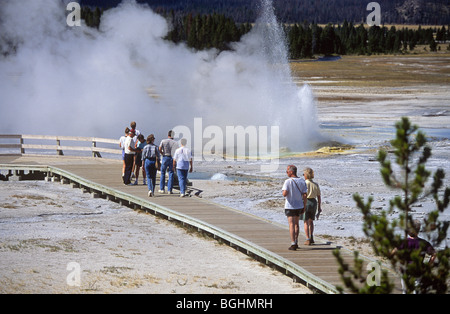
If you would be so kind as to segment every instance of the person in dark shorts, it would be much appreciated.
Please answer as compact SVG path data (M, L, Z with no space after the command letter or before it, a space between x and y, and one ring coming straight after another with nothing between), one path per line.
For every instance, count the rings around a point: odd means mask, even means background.
M284 182L282 190L282 194L285 198L285 213L287 217L288 221L291 240L291 245L288 250L296 250L298 247L299 225L299 221L300 215L304 210L306 203L306 199L307 187L305 181L301 178L297 177L297 167L293 165L289 165L286 172L289 178Z

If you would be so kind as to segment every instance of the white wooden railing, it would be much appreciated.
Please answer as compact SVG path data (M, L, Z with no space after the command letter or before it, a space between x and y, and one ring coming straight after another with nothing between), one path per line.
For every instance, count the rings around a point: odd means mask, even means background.
M119 140L91 137L56 136L42 135L8 135L0 134L0 155L48 155L54 153L61 156L64 155L73 155L78 156L89 155L93 157L102 157L101 153L119 155L123 152L119 147ZM110 147L101 147L106 145Z

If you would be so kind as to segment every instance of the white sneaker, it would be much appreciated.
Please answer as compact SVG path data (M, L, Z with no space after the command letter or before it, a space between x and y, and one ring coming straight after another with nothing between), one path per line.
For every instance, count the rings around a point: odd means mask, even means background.
M152 190L148 191L148 197L152 197L153 195L152 191L150 191Z
M185 197L185 194L180 194L180 197Z
M160 194L164 194L166 192L164 190L160 190L158 191Z

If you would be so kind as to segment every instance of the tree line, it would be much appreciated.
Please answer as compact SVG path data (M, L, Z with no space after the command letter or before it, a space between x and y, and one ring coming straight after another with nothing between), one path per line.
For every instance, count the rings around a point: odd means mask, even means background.
M345 20L358 24L365 21L368 14L367 4L372 1L350 0L304 0L300 1L286 0L274 0L273 5L277 16L280 22L288 24L300 23L306 20L319 24L325 24L330 22L334 24L341 23ZM214 12L231 18L238 23L253 23L258 16L261 4L261 0L138 0L136 2L148 4L156 13L174 11L178 14L186 15L190 13L194 15L204 15ZM450 17L449 13L450 5L449 0L377 0L382 9L381 13L383 23L390 24L397 24L446 25L450 23ZM101 7L105 8L117 6L122 0L78 0L82 6Z
M175 42L173 43L185 42L188 46L197 50L201 50L215 48L221 51L230 49L230 43L239 41L242 36L251 30L252 26L248 23L237 24L230 18L225 17L225 15L219 14L195 15L189 14L183 17L177 16L172 12L168 18L172 23L172 29L166 37L166 39Z
M188 47L198 50L215 48L221 51L230 49L230 43L239 41L241 36L249 32L252 27L250 23L235 23L234 20L222 14L215 14L195 15L191 14L181 15L173 10L169 12L161 12L173 27L165 39L176 43L185 42ZM98 7L92 9L89 7L82 7L81 13L81 17L85 22L88 27L99 28L102 14L105 10Z
M98 7L94 8L96 9L92 9L89 7L81 7L81 19L84 20L87 26L95 28L99 28L101 17L105 9Z
M418 45L429 45L431 51L437 51L438 47L437 42L445 42L450 39L450 26L439 28L422 28L420 25L417 30L406 28L398 29L394 26L389 27L383 26L374 26L367 28L362 24L356 26L352 23L346 21L341 25L335 26L331 24L322 27L316 24L295 24L286 28L286 32L290 51L289 50L291 59L306 58L311 58L315 55L320 54L326 55L337 54L341 55L354 54L362 55L367 54L399 53L414 49Z
M405 52L413 50L418 45L429 45L430 51L437 51L439 42L445 42L450 39L450 25L437 28L426 28L410 29L406 27L398 29L394 26L389 28L385 26L373 26L367 29L364 24L356 25L351 22L344 21L342 25L334 25L330 23L325 26L321 26L315 23L308 23L288 25L284 27L289 50L290 59L312 58L316 55L351 55L355 54L362 55ZM219 13L196 15L190 13L185 15L172 11L163 13L165 17L173 27L165 39L176 43L185 42L188 47L198 50L215 48L220 51L232 49L230 43L239 41L241 37L252 29L252 25L248 23L237 23L231 18ZM99 8L91 9L87 7L83 7L81 12L82 18L88 26L98 28L104 10Z

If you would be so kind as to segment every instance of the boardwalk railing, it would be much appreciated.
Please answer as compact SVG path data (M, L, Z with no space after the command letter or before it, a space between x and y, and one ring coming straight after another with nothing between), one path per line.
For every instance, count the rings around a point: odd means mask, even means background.
M102 153L115 155L119 155L123 152L119 147L119 141L115 139L110 139L90 137L55 136L43 135L4 135L0 134L0 155L54 155L52 154L60 155L85 156L102 157Z
M0 174L0 180L44 180L69 184L93 195L93 197L100 197L137 210L142 210L195 229L233 247L259 261L280 271L304 284L312 289L326 293L337 293L336 284L341 284L336 261L332 253L333 247L328 243L323 246L318 245L311 248L303 248L298 252L288 251L284 244L286 240L287 229L257 217L232 209L196 198L189 199L169 196L148 199L146 188L124 186L117 178L120 170L120 163L103 161L97 159L91 159L89 163L84 160L67 157L68 163L61 162L64 157L57 161L58 165L50 165L56 159L2 157L0 154L0 171L8 173L4 175ZM341 247L342 255L350 264L353 259L353 253ZM395 280L396 286L401 287L396 274L391 271L390 275ZM363 257L366 264L374 261ZM31 164L20 164L25 161ZM367 269L364 265L362 269Z
M2 164L0 160L0 170L8 170L10 179L18 178L22 176L26 173L30 176L40 176L47 181L58 182L71 185L75 188L79 188L88 193L90 193L96 198L103 198L131 208L135 210L142 210L157 216L182 225L182 226L192 228L234 248L239 251L287 275L304 284L309 288L317 292L337 294L338 292L334 284L328 282L311 273L299 265L253 242L215 225L194 217L169 208L163 205L152 202L145 198L136 196L136 189L126 192L91 181L69 171L49 165L38 165Z

